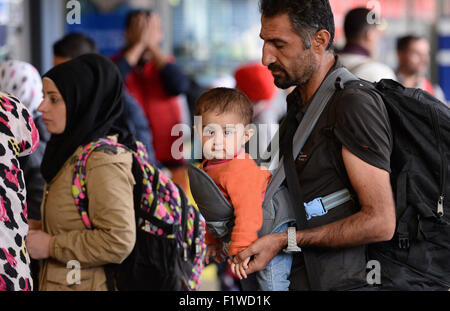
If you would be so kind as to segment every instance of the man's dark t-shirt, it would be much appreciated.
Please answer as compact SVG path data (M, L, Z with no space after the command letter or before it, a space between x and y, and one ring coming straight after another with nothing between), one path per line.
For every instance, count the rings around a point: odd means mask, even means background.
M359 88L342 90L334 96L323 113L300 155L295 162L304 199L307 203L318 197L323 197L350 186L348 177L340 175L337 171L335 162L344 167L341 154L342 144L353 154L368 164L390 172L390 157L393 144L388 114L381 98L372 91ZM321 277L324 289L350 289L367 285L365 272L367 262L365 246L345 249L333 249L317 248ZM360 208L356 195L352 195L354 199L329 211L327 215L320 217L313 218L307 223L311 227L321 226L347 217L357 212ZM309 289L304 272L304 266L302 254L294 257L291 279L291 290L302 290ZM297 89L288 98L288 114L296 113L296 118L290 118L295 122L300 123L310 103L303 105ZM328 135L331 115L334 122L333 132L334 140ZM336 56L336 63L329 73L342 66Z

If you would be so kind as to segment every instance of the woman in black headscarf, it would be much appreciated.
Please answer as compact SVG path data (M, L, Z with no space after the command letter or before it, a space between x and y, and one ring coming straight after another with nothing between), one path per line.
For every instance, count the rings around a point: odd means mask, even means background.
M42 207L42 231L30 231L27 240L30 255L34 258L43 260L39 280L39 290L107 290L104 265L122 262L132 251L135 241L135 224L133 204L133 193L134 179L131 171L132 165L132 157L130 153L121 148L111 146L98 148L89 156L86 166L86 186L89 198L88 211L93 230L85 227L72 195L72 185L75 164L84 146L100 138L105 138L125 144L130 138L126 131L115 125L123 109L122 94L122 80L116 66L102 55L88 54L57 66L43 76L44 99L39 108L47 128L52 135L47 145L41 168L42 174L47 182Z

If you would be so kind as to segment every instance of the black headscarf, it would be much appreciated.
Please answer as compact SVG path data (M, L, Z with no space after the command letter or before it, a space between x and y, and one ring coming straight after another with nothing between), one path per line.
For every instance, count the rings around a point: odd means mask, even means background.
M41 166L41 172L46 181L50 182L77 148L100 138L104 138L110 134L119 134L119 142L129 137L126 129L115 125L119 123L123 108L123 82L120 74L115 64L108 59L98 54L86 54L55 67L43 76L52 80L61 94L66 104L66 126L63 134L52 135L47 145Z

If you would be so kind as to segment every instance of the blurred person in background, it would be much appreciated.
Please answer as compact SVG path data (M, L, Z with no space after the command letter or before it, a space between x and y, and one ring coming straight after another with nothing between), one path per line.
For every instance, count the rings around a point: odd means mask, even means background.
M120 126L127 128L128 131L134 135L137 140L143 143L147 150L149 157L149 162L159 166L155 158L155 154L153 146L152 134L149 128L148 122L141 107L139 105L134 97L124 90L124 98L125 102L123 114L119 120ZM71 33L62 38L53 45L53 60L54 66L56 66L85 54L94 53L99 53L96 45L94 41L86 35L79 33ZM126 79L123 75L122 79Z
M98 53L97 47L95 43L92 39L85 35L80 33L72 33L65 36L53 44L53 65L56 66L84 54L93 53Z
M396 75L391 68L384 64L374 60L378 48L379 48L382 32L377 24L369 24L368 17L371 11L365 8L356 8L346 13L344 24L344 29L346 40L346 44L343 50L339 52L340 60L345 67L359 78L372 82L377 82L382 79L396 79Z
M430 61L430 44L426 37L412 35L407 35L398 39L397 44L398 67L397 72L398 81L408 88L421 88L445 103L447 103L444 93L440 86L435 84L435 85L429 80L426 77L429 67Z
M45 181L40 171L40 167L43 157L46 145L50 137L40 114L37 109L41 102L43 97L42 90L42 81L39 72L30 64L21 61L13 60L0 63L0 90L13 95L20 99L22 103L30 112L40 136L40 142L35 152L28 156L19 158L19 162L23 172L27 193L26 197L29 229L34 230L40 229L40 224L41 216L40 209ZM31 260L31 273L36 289L38 286L37 281L37 277L39 270L39 262L35 260Z
M180 96L187 93L191 84L189 79L175 63L174 57L167 55L162 51L161 46L163 39L163 34L160 17L152 11L139 10L130 12L127 16L125 24L125 36L126 46L116 55L112 58L116 63L124 77L126 88L136 99L143 109L148 120L153 136L156 160L171 171L171 179L187 192L187 175L185 165L185 159L176 159L172 153L172 145L180 138L171 135L172 129L175 125L180 124L190 119L185 103Z

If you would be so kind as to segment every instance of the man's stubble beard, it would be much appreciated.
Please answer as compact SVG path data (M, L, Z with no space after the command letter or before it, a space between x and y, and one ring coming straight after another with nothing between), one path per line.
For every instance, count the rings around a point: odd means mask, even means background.
M296 63L296 68L294 72L295 77L291 77L287 72L287 71L275 64L270 65L268 68L273 71L275 69L282 72L284 76L274 76L276 86L281 89L287 89L293 86L301 87L307 84L310 80L317 68L316 62L311 52L309 50L307 54L306 52L302 57L299 57Z

